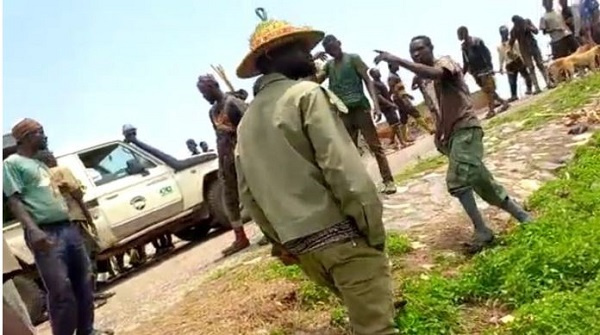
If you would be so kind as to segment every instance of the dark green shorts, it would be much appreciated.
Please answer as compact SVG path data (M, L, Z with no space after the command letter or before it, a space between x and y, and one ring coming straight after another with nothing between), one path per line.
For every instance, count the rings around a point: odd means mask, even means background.
M472 127L455 130L450 139L449 144L449 164L447 174L447 183L448 191L454 195L458 194L462 191L470 189L474 190L483 200L492 205L498 206L506 199L507 194L504 188L494 180L493 176L486 167L483 161L483 130L479 127Z

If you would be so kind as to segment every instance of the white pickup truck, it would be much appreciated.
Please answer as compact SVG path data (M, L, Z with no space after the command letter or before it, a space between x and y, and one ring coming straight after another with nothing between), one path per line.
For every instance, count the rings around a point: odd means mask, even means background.
M128 142L116 140L57 157L58 165L68 167L84 187L84 199L93 217L101 250L96 260L105 259L150 242L166 233L171 233L181 239L191 241L204 238L211 228L221 226L228 227L222 199L222 186L218 178L217 154L213 153L200 154L184 160L178 160L134 138ZM3 232L11 250L24 269L30 269L29 274L16 280L20 292L29 309L34 322L42 316L44 291L35 269L33 257L25 243L21 226L12 216L5 203ZM10 135L4 135L4 159L16 151L14 141Z

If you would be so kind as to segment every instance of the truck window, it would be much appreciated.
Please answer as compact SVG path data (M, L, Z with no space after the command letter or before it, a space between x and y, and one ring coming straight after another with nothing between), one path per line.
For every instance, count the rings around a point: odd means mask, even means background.
M128 162L133 161L137 161L142 164L145 168L150 169L156 167L154 163L136 153L127 147L117 143L101 148L80 154L79 157L85 166L87 174L93 181L95 185L99 186L130 175L128 167Z

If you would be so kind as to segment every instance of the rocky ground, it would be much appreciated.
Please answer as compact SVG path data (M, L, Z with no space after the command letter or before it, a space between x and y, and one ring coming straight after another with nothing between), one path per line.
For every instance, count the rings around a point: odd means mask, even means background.
M266 249L254 249L226 260L221 260L219 251L233 240L232 234L225 233L198 245L180 245L179 249L167 258L149 265L142 271L116 284L110 289L117 293L106 305L96 311L97 325L102 328L112 328L119 334L141 334L152 333L184 335L189 334L282 334L272 329L300 329L291 323L325 325L329 323L329 312L323 313L317 308L307 311L291 303L296 287L287 281L253 282L237 281L227 275L239 263L249 269L268 258ZM415 250L408 259L417 272L432 269L433 257L436 253L460 253L461 244L469 239L471 228L457 201L447 194L445 186L445 164L442 160L399 182L398 193L384 198L384 221L388 229L408 232ZM498 180L517 200L523 200L546 181L553 178L554 172L568 161L575 147L586 142L591 133L573 136L567 134L567 128L559 121L555 120L535 129L524 130L518 120L501 124L487 131L485 139L487 153L486 164ZM410 151L389 156L394 170L407 165L409 160L405 156L416 157L431 154L430 138L423 138ZM482 202L480 207L495 230L506 230L508 216ZM252 224L247 226L256 241L260 235ZM39 327L41 334L49 334L47 324ZM369 161L369 169L373 170L373 163ZM421 153L415 148L425 148Z

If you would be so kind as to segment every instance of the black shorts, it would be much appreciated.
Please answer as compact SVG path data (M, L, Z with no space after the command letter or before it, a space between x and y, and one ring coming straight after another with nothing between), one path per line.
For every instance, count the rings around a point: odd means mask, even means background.
M409 115L415 118L420 118L420 113L414 106L407 97L404 97L400 99L394 99L398 107L398 113L400 117L400 123L405 126L408 122Z
M384 109L383 108L382 113L385 117L388 124L391 126L398 124L400 121L398 115L398 114L395 109Z
M574 35L571 34L555 42L551 42L551 47L553 59L556 59L569 56L577 50L578 46L577 40L575 39Z

